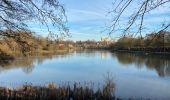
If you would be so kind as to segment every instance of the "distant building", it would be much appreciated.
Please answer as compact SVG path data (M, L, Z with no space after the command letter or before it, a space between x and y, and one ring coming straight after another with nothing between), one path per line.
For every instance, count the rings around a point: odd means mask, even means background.
M110 42L111 44L113 40L111 38L107 37L101 37L101 43L105 44L106 45L110 44Z

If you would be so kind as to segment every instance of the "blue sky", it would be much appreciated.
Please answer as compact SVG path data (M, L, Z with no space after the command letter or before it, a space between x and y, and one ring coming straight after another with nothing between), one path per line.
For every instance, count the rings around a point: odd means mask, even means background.
M103 31L106 23L106 21L109 19L106 17L106 13L111 6L111 0L61 0L61 1L64 5L66 9L66 13L68 17L68 23L70 28L70 32L72 36L72 39L77 40L84 40L91 39L100 40L101 37L106 37L107 35L103 33L101 33L102 29Z
M66 39L77 40L89 40L87 39L93 40L91 39L100 40L102 36L103 37L107 37L108 35L105 33L101 33L101 31L103 31L108 24L109 26L108 22L110 21L110 17L108 16L107 15L107 11L109 11L112 7L112 1L114 0L60 0L60 1L64 6L66 10L66 14L68 18L68 25L72 37ZM149 28L149 29L143 33L144 34L154 31L158 28L163 21L170 21L170 17L169 19L170 14L168 13L169 11L169 9L166 4L165 6L151 12L145 17L145 21L144 22L145 26ZM33 22L32 26L35 26L31 28L36 31L34 32L40 33L40 34L45 36L48 32L47 31L44 27L42 28L37 27L38 25L34 23ZM137 4L133 4L134 7L130 8L124 13L123 18L125 18L123 22L122 20L122 26L127 20L128 16L129 16L136 5ZM116 38L121 34L116 32L112 34L113 38Z

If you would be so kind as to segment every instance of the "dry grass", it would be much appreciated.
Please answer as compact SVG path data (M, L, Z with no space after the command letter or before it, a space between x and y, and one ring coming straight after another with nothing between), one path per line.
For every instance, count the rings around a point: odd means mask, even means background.
M94 90L94 86L93 83L87 83L83 85L82 85L79 83L75 83L72 85L66 84L68 85L57 86L56 84L52 83L51 83L46 86L40 86L24 85L21 87L16 89L2 88L1 86L0 91L0 100L111 100L115 99L114 94L114 87L111 87L115 84L113 83L108 83L102 86L104 87L101 88L96 89L98 90Z

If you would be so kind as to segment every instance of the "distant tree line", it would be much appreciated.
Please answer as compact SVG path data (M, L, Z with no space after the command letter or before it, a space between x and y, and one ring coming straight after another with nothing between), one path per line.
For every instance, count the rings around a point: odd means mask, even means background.
M126 36L122 37L116 42L110 47L112 48L122 50L146 50L148 49L152 51L153 50L154 52L154 50L158 51L162 51L164 50L169 52L170 44L170 32L166 31L160 31L159 35L158 33L154 33L154 32L150 34L148 34L143 38L140 37L134 38L130 36Z

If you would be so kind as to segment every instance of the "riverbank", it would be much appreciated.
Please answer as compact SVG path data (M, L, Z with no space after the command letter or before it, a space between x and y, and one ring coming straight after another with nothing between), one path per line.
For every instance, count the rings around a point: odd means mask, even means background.
M147 54L145 55L150 54L163 54L170 55L170 48L114 48L110 50L112 51L119 52L123 52L136 53Z
M21 51L20 54L18 51L17 53L13 52L11 55L11 53L9 54L5 52L1 51L0 52L0 60L3 61L9 60L13 60L20 57L36 56L45 56L52 55L61 54L65 54L69 52L74 51L74 49L66 48L62 48L64 49L56 49L52 50L54 49L48 50L40 50L25 52L24 55Z

